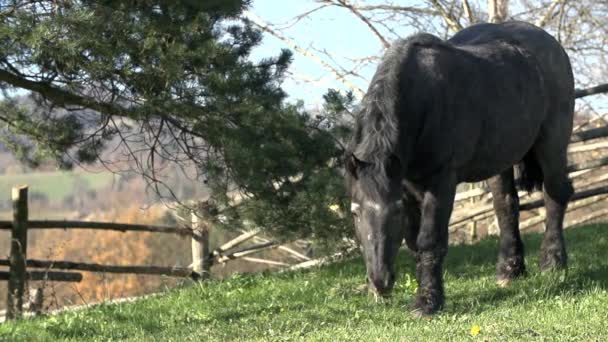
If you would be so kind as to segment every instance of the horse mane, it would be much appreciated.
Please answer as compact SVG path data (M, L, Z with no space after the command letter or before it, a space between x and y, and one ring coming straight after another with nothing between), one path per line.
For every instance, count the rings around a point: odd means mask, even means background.
M435 45L444 41L432 35L421 33L402 39L396 40L386 51L371 81L367 91L362 101L355 123L355 132L346 149L346 153L367 164L363 171L374 183L373 188L387 183L388 176L386 170L387 162L396 151L399 138L399 126L400 122L396 107L403 96L400 92L400 81L405 63L414 51L413 47L419 45Z

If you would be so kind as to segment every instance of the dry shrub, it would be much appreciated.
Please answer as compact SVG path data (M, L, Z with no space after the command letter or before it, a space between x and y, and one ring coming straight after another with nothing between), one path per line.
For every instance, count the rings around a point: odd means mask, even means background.
M28 247L28 258L51 260L63 260L111 265L154 265L153 251L148 246L148 241L154 233L136 232L121 232L97 230L74 229L65 231L52 230L34 231ZM96 302L115 298L138 295L154 291L163 285L170 285L175 282L156 276L146 276L127 274L108 274L84 272L82 282L73 284L31 284L35 286L44 286L47 300L47 307L58 307L66 305ZM91 215L88 219L97 221L146 224L159 224L165 212L162 208L152 208L144 211L134 204L124 209L114 209L102 214Z

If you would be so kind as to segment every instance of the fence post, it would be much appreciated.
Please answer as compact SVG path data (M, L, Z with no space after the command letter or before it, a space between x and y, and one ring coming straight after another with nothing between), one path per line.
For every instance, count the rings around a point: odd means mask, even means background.
M9 259L10 262L7 301L7 306L6 319L12 319L21 317L23 312L23 302L26 279L27 238L28 208L28 186L21 186L12 188L13 218L11 234L11 247Z
M41 315L43 307L43 299L44 301L43 292L43 288L39 287L38 288L30 289L29 292L29 297L28 310L31 312L36 316L37 316Z
M205 219L207 217L208 205L206 202L198 202L196 205L196 210L192 212L191 217L193 233L191 247L192 245L192 269L195 274L199 275L201 280L204 280L210 278L210 271L212 262L211 257L211 251L209 241L209 226Z

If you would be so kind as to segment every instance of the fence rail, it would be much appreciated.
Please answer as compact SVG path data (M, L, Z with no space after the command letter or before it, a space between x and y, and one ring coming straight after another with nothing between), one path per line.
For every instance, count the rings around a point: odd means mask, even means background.
M67 261L53 261L29 259L26 262L26 267L35 268L69 270L91 272L107 273L130 274L153 275L163 275L175 277L186 277L197 278L197 275L193 274L191 268L177 267L147 266L126 266L104 265L92 263L87 263ZM9 260L0 260L0 266L10 266Z
M22 317L27 281L49 280L53 281L80 282L83 274L77 272L91 272L157 275L188 278L199 280L208 278L212 265L238 259L282 268L286 270L303 268L324 263L324 258L315 260L281 243L261 237L260 230L245 231L235 238L215 248L209 245L209 226L206 219L210 217L205 203L200 203L187 224L175 226L128 224L109 222L68 221L62 220L29 220L27 201L28 187L14 187L12 192L13 208L13 220L0 222L0 230L9 230L12 238L9 259L0 259L0 266L9 268L8 272L0 271L0 281L8 281L8 290L6 319ZM100 230L162 233L190 237L192 252L192 264L187 267L174 267L127 265L106 265L80 262L27 259L27 236L30 229L89 229ZM569 210L577 210L591 206L600 200L608 200L608 174L595 172L600 168L608 166L608 157L599 157L594 154L596 150L606 150L608 145L605 141L586 143L592 140L608 138L608 126L573 133L569 153L590 153L594 156L569 165L570 178L574 180L578 190L572 197ZM450 223L450 232L471 225L471 236L475 235L477 224L494 216L490 192L484 186L457 192L456 204ZM541 208L544 204L541 196L530 196L522 192L520 210L533 212L538 211L520 223L520 229L525 230L544 222L545 214ZM295 262L290 263L253 257L252 254L269 249L276 249L289 254ZM568 221L569 225L577 224L608 215L608 209L600 208L582 214ZM248 241L248 246L240 247Z
M29 220L27 223L29 229L83 229L104 230L108 230L124 232L130 231L143 232L150 232L174 234L186 236L193 236L193 230L188 227L180 227L153 225L129 224L107 222L74 221L58 220ZM13 221L0 221L0 229L9 230L13 228Z
M41 271L33 271L25 273L25 280L32 281L43 281L41 280L56 281L79 282L82 280L82 274L78 273L63 272ZM0 280L6 281L10 280L11 273L9 272L0 271Z
M568 213L577 212L564 222L565 226L570 226L587 222L607 215L607 209L593 205L608 198L608 172L608 125L589 129L581 130L582 127L588 127L598 119L593 118L583 123L578 125L572 135L568 151L571 162L568 166L569 177L574 183L576 191L571 198ZM482 224L497 228L497 222L495 218L491 201L492 195L485 183L479 183L475 187L466 189L457 193L455 207L450 223L450 232L458 231L465 227L469 227L470 236L469 240L477 236L477 225ZM531 195L525 192L519 192L520 200L520 211L527 211L528 215L520 221L520 230L526 230L538 226L545 221L544 202L539 193ZM494 218L492 223L487 222Z
M13 208L13 221L0 221L0 230L10 230L11 247L8 259L0 259L0 267L8 267L8 271L0 271L0 281L8 281L8 287L6 319L22 318L28 281L41 281L80 282L83 278L82 274L74 271L106 273L153 275L187 278L201 280L209 277L210 269L213 264L222 263L237 259L279 267L289 267L294 265L284 262L257 258L250 255L272 248L280 248L284 251L293 255L295 259L307 261L311 259L275 241L266 240L248 247L238 247L253 238L258 238L259 230L246 232L212 251L209 244L209 227L205 221L207 206L203 203L199 203L198 210L192 213L191 227L184 225L178 227L158 225L126 224L121 223L55 220L28 220L28 186L14 187L12 192ZM27 259L27 233L33 229L86 229L120 231L164 233L190 237L192 249L192 264L188 267L174 267L131 265L109 265L59 260L41 260ZM62 270L71 272L52 271L50 270ZM30 268L43 270L31 271ZM36 289L40 294L42 289Z

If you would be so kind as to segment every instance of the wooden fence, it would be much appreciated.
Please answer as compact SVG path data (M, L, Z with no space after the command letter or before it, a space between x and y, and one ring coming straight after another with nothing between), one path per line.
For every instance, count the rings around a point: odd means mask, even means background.
M198 211L192 212L191 226L176 227L172 226L129 224L98 222L51 220L28 220L28 186L20 186L12 189L13 213L13 221L0 221L0 230L10 230L11 238L9 259L0 259L0 266L8 267L8 272L0 270L0 281L8 281L7 307L5 316L8 320L23 316L24 299L30 295L26 292L28 281L40 281L81 282L82 274L75 271L151 275L159 275L188 278L195 280L203 280L208 278L213 264L239 259L276 266L295 266L288 263L251 257L255 253L272 248L277 248L286 252L301 262L309 262L310 258L277 242L258 237L259 230L245 232L236 238L211 251L209 240L209 227L204 221L206 207L205 203L199 203ZM34 229L85 229L165 233L191 237L192 263L189 267L129 266L103 265L92 263L27 259L27 239L28 231ZM29 303L31 309L39 313L42 303L42 289L32 289L34 302ZM257 239L253 245L242 248L236 248L250 239Z
M173 276L201 280L209 277L211 265L237 259L291 269L297 269L320 264L334 256L314 260L286 245L261 237L259 230L243 231L241 235L214 249L209 244L209 227L206 223L208 216L206 203L200 203L187 224L180 227L152 225L124 224L103 222L28 220L28 187L15 187L12 192L13 208L13 221L0 221L0 230L11 230L11 245L9 259L0 260L0 266L9 267L8 272L0 272L0 281L8 281L7 319L22 317L28 281L44 280L72 282L81 282L82 274L76 271ZM122 231L151 232L189 236L192 242L192 264L188 267L132 266L119 266L67 261L52 261L27 259L27 236L30 229L73 229L71 228ZM608 138L608 126L584 130L576 130L573 134L569 150L573 161L569 166L570 177L574 182L576 191L569 206L569 213L595 207L565 221L566 226L573 225L608 216L608 208L604 205L608 195ZM473 187L460 189L456 196L455 208L450 223L450 232L468 232L468 240L474 240L479 226L496 226L490 193L483 182ZM543 224L545 217L542 197L538 194L520 193L520 210L524 211L520 225L522 231ZM289 254L296 262L290 263L253 257L252 254L269 249L277 249ZM39 291L33 297L38 301L29 304L35 310L40 310L43 293ZM582 158L573 158L584 153L592 155ZM249 241L251 245L239 248L243 244Z
M598 120L593 119L577 126L572 136L569 148L569 155L570 163L568 167L569 176L572 181L576 191L573 195L570 202L565 226L571 226L608 216L608 212L604 200L608 199L608 138L608 125L585 130L580 129ZM450 232L467 232L468 236L461 238L461 242L474 240L478 232L478 227L493 227L497 230L497 225L491 201L492 195L484 182L465 188L461 187L456 195L456 203L450 222ZM541 192L530 194L523 192L519 192L520 200L520 210L525 212L521 218L520 229L525 231L535 228L542 228L545 219L544 204Z

